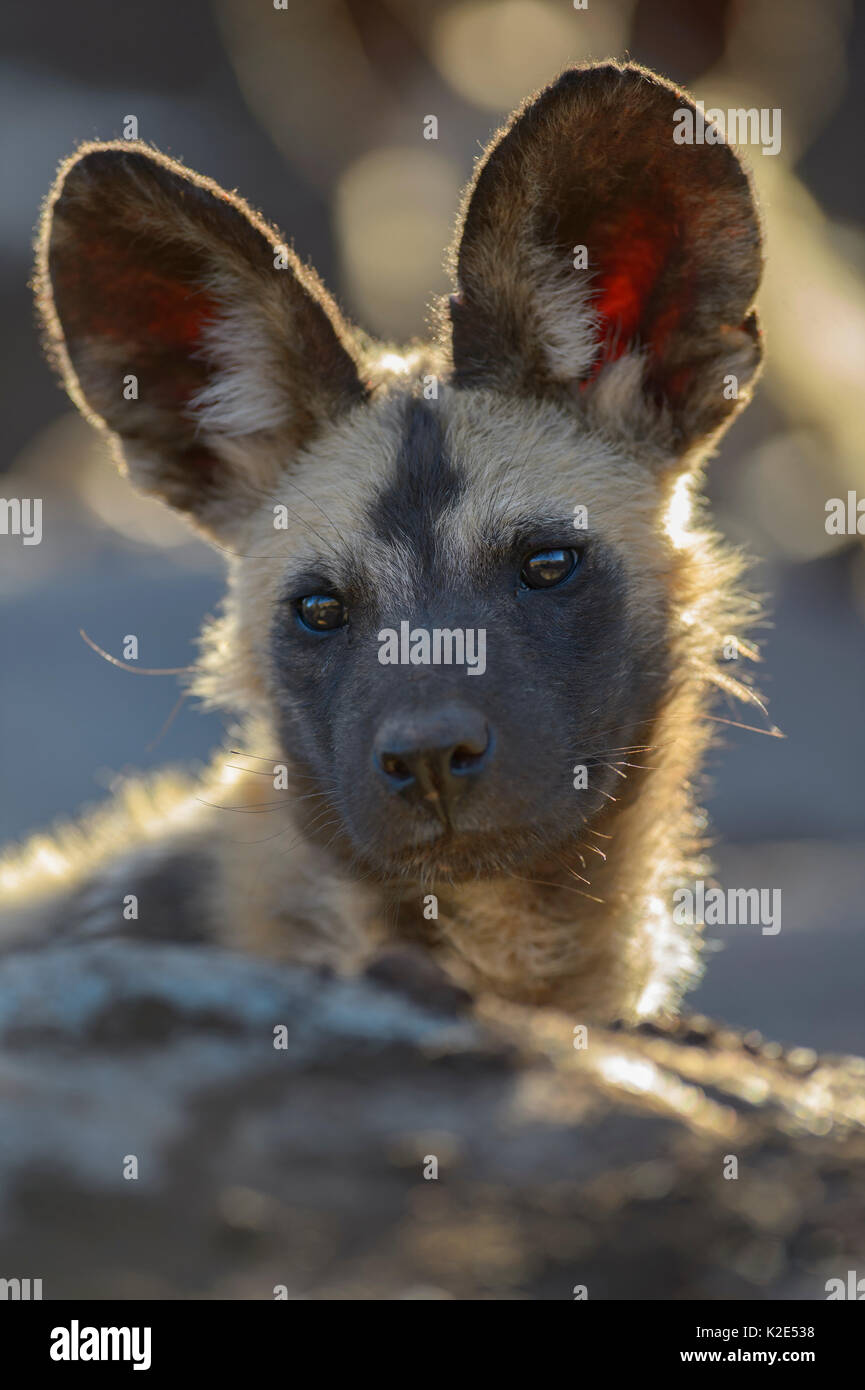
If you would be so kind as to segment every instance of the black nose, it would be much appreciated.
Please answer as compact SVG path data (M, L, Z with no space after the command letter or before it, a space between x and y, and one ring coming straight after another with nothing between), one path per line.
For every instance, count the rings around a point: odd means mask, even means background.
M489 762L492 746L491 730L482 714L468 706L452 703L425 710L403 711L384 720L374 739L373 759L378 772L392 789L413 800L428 802L432 810L447 824L455 801L478 776Z

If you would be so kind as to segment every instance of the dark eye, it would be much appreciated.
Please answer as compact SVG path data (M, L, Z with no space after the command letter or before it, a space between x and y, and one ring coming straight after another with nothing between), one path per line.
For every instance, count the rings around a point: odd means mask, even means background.
M523 587L534 589L543 589L554 588L564 583L575 572L581 561L581 554L573 548L557 548L537 552L529 556L524 560L520 573L520 580Z
M315 632L329 632L345 626L348 621L348 612L341 599L332 595L319 594L303 597L297 601L296 608L300 622L306 628Z

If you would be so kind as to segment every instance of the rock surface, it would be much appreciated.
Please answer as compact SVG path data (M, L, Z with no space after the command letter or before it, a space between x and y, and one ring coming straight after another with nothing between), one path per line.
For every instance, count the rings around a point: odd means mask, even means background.
M865 1267L865 1061L781 1050L698 1019L632 1031L589 1028L586 1048L574 1048L575 1018L466 999L422 960L406 952L380 959L365 977L348 980L200 948L101 941L10 955L0 961L0 1277L42 1278L44 1298L274 1298L275 1288L290 1299L572 1299L578 1285L593 1299L825 1299L825 1281Z

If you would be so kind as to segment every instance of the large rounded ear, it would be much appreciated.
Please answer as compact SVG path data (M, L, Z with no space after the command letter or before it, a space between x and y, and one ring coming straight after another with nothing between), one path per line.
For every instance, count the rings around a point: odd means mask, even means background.
M267 463L284 462L313 432L365 395L346 326L315 276L239 198L140 143L122 142L85 146L62 167L46 206L38 248L36 290L48 345L74 401L88 417L115 433L132 480L215 531L261 501L261 487L268 484Z
M762 356L753 305L762 267L759 224L748 179L732 149L679 90L638 66L609 64L570 70L522 109L492 142L468 191L453 260L459 291L451 300L454 371L457 385L488 384L507 391L569 395L611 410L661 420L679 452L718 429L748 395Z

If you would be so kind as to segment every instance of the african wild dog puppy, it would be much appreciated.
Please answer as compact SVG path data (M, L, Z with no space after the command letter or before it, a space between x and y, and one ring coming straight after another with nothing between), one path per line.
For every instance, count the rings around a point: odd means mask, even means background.
M699 871L702 832L692 790L713 726L705 717L715 689L742 688L723 671L722 644L749 611L737 587L738 564L690 513L702 461L751 391L762 354L752 303L761 273L760 231L748 179L728 145L674 143L674 114L689 99L646 69L609 63L566 71L494 136L466 195L451 261L456 291L437 313L432 343L396 356L349 327L315 276L241 200L140 143L87 144L63 166L44 212L36 291L51 353L77 406L110 434L133 482L186 514L228 557L229 590L222 617L205 632L195 691L238 717L237 734L204 785L168 776L132 785L105 810L8 861L9 940L48 929L77 936L131 930L352 968L393 939L425 943L462 983L523 1000L560 1003L589 1016L635 1018L672 1007L697 970L697 933L671 923L671 891ZM473 680L464 666L381 663L379 633L421 627L486 633L486 670ZM128 894L138 897L138 921L122 920ZM124 376L138 377L139 399L124 399Z

